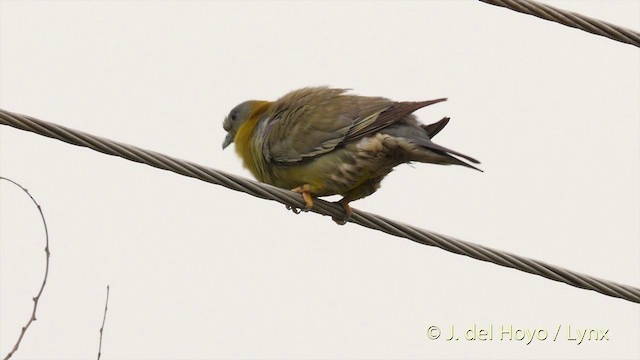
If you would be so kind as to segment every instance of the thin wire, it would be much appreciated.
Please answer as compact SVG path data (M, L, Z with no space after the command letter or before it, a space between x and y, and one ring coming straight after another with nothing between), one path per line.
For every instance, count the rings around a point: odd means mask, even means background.
M304 208L305 203L300 194L240 177L194 163L103 138L23 115L13 113L0 109L0 124L7 125L80 146L84 146L103 153L123 158L223 186L233 190L244 192L260 198L277 201L291 208ZM354 209L353 215L349 221L366 227L411 240L418 243L437 247L450 252L497 264L565 283L575 287L591 290L610 296L624 299L633 302L640 303L640 289L632 286L617 283L582 274L540 261L493 249L391 220L378 215ZM311 211L319 214L341 218L344 212L340 205L316 199Z
M485 3L510 9L519 12L535 16L547 20L552 21L598 35L629 44L640 47L640 33L596 19L550 6L542 3L530 0L479 0Z

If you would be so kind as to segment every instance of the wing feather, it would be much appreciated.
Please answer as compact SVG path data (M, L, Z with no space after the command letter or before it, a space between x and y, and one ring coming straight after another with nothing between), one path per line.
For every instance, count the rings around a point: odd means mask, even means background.
M264 134L263 153L267 161L278 163L293 163L316 157L331 151L345 142L348 134L353 133L355 129L364 129L369 122L373 122L378 115L391 105L391 101L383 98L373 98L345 95L346 89L332 89L324 87L318 88L307 88L291 92L275 102L267 116Z
M267 161L282 164L293 163L313 158L331 151L345 144L373 134L402 120L420 108L446 100L445 98L418 102L396 102L380 97L367 97L345 94L348 89L334 89L326 87L316 87L297 90L284 96L275 102L266 117L263 135L263 153ZM434 134L441 129L432 128ZM446 120L442 125L446 125Z

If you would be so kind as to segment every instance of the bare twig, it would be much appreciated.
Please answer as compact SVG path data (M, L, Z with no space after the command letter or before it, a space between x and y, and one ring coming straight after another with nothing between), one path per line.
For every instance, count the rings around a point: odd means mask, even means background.
M97 359L99 360L101 357L101 351L103 334L104 326L106 318L108 304L109 296L109 285L107 285L107 289L105 305L103 319L101 327L99 331L100 335L99 342L99 347Z
M20 335L13 348L6 356L4 360L9 360L16 351L17 351L26 332L32 322L36 320L36 315L37 307L47 281L49 269L50 252L49 247L49 238L47 224L43 213L41 207L28 190L16 182L10 179L4 177L0 177L0 180L5 180L21 188L31 199L36 206L40 214L44 226L45 236L45 244L46 261L44 277L38 293L33 299L34 304L31 316L25 326L22 327Z

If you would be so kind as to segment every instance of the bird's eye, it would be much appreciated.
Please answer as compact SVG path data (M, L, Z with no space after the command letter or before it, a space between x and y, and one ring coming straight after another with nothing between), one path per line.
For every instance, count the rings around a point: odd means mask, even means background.
M232 112L230 115L231 120L233 121L237 120L237 114L236 112Z

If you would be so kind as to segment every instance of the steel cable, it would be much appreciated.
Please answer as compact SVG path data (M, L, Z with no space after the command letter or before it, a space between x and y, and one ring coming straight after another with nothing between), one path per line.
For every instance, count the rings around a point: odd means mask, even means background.
M0 109L0 124L35 133L76 145L90 148L103 153L123 158L223 186L233 190L244 192L260 198L277 201L289 207L299 209L304 207L305 203L300 194L233 175L225 172L130 145L117 142L24 115L13 113ZM437 247L450 252L466 256L533 274L581 288L596 291L606 295L640 303L640 289L632 286L617 283L582 274L540 261L493 249L391 220L378 215L354 209L353 215L349 221L371 229L382 231L388 234L408 239L421 244ZM317 199L311 212L340 218L343 214L342 206Z
M640 33L596 19L550 6L542 3L530 0L479 0L485 3L510 9L519 12L535 16L547 20L552 21L598 35L629 44L640 47Z

